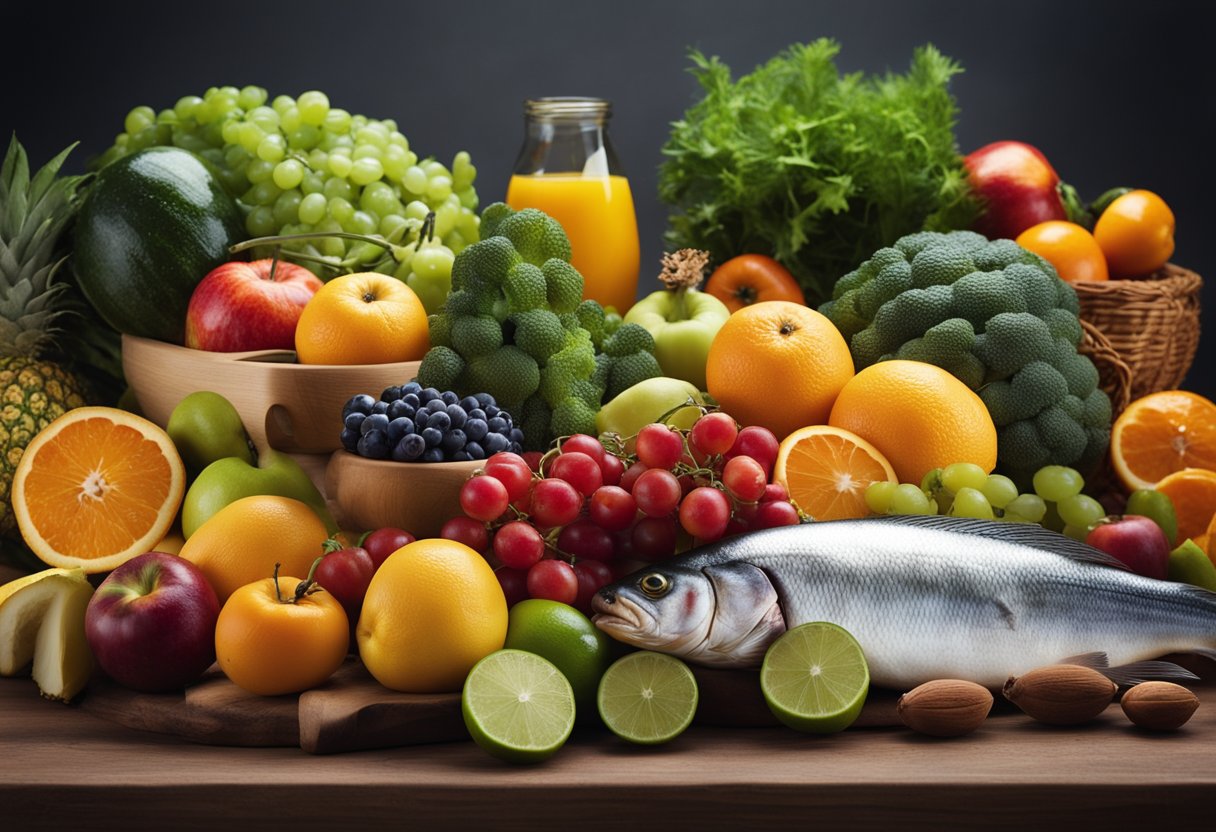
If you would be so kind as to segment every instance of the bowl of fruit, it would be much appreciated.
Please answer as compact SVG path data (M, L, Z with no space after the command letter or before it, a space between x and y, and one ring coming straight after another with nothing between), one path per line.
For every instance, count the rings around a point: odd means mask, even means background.
M499 408L492 396L482 393L462 398L450 391L440 391L413 382L385 388L378 399L366 393L354 395L341 407L342 428L334 432L343 446L332 455L326 470L325 492L338 508L343 524L353 528L406 527L419 537L436 537L447 520L461 515L460 487L494 453L520 450L523 435L508 412Z

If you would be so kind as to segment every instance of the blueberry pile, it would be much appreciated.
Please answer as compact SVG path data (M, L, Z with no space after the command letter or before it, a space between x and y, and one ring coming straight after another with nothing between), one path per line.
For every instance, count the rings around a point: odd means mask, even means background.
M524 433L515 426L511 415L497 406L492 395L481 393L461 399L455 392L423 387L415 381L404 385L386 388L378 401L368 394L359 394L348 400L343 409L342 445L347 450L367 458L430 462L482 460L500 451L520 452Z

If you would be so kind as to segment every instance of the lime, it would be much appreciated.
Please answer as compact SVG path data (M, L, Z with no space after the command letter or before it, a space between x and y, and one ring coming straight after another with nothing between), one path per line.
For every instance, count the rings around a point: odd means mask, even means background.
M598 684L609 663L610 641L583 613L564 603L542 599L529 599L516 603L509 612L505 648L531 652L552 662L566 677L574 691L576 703L582 708L593 707Z
M798 626L780 636L768 649L760 673L761 690L771 711L783 723L797 730L819 733L834 733L844 729L854 722L863 707L869 687L869 672L861 647L850 633L837 625L825 622L813 622Z
M622 739L641 744L659 744L672 740L683 732L692 721L698 702L698 691L696 681L690 669L680 660L668 655L649 651L639 651L625 656L610 666L600 681L597 700L599 712L606 726Z
M572 731L575 717L575 706L572 689L563 675L551 662L534 654L517 650L503 649L490 654L475 664L465 681L462 694L462 711L465 723L474 741L492 755L511 762L529 763L545 760L562 747Z

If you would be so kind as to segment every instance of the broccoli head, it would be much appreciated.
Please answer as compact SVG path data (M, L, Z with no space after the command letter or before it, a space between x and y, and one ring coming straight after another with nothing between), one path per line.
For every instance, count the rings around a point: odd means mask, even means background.
M418 369L418 381L425 387L433 387L440 390L457 390L458 381L466 366L464 361L458 353L446 346L433 346L425 355Z
M546 279L540 268L530 263L521 262L511 268L504 280L502 287L510 312L521 312L534 309L542 309L546 307Z
M511 211L496 222L490 222L491 232L486 232L484 217L481 229L483 240L491 236L505 237L524 260L539 267L549 259L556 258L568 263L571 257L570 243L562 226L553 218L538 209L526 208L519 211ZM496 209L496 216L501 209Z
M944 368L980 394L998 430L998 467L1022 483L1044 464L1084 466L1101 459L1109 440L1111 413L1109 398L1098 388L1098 372L1090 360L1076 351L1082 334L1075 291L1060 279L1049 262L1007 240L990 241L972 232L923 232L902 237L892 247L884 248L836 283L831 300L819 307L848 340L857 371L880 361L899 358L923 361Z
M556 437L568 436L579 433L596 436L596 415L598 411L598 404L593 407L581 398L571 395L564 399L553 409L550 424L550 432Z
M511 315L510 321L515 325L514 340L516 345L541 365L545 364L551 356L566 344L566 332L562 327L557 315L545 309L531 309Z
M468 363L457 385L441 388L454 390L459 393L484 392L493 396L500 406L514 413L518 410L522 401L536 391L540 383L540 370L536 361L514 345L505 345L489 354L473 358Z
M582 276L566 259L550 258L543 263L542 268L545 280L547 301L552 310L559 313L574 313L582 300L584 281Z

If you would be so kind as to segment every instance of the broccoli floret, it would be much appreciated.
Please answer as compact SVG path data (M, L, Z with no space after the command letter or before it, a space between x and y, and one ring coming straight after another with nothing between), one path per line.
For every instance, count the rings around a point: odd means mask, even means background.
M514 345L501 346L492 353L474 358L468 362L458 387L448 387L439 389L454 389L461 393L484 392L494 397L499 406L515 412L522 401L536 391L540 383L540 370L536 361Z
M1083 355L1074 353L1056 361L1052 364L1063 376L1067 382L1069 392L1079 398L1084 399L1093 393L1100 380L1098 371L1091 361Z
M546 284L545 277L540 268L530 263L522 262L512 267L503 282L502 286L510 312L519 312L546 307Z
M482 239L487 239L495 235L501 221L515 212L510 206L502 202L496 202L486 207L481 214L479 231Z
M858 289L855 303L858 311L867 318L873 318L881 306L912 287L911 266L907 261L901 259L884 266L874 278Z
M488 284L496 286L503 282L512 268L523 260L507 238L491 236L469 246L463 250L456 260L462 261L462 284L467 285L469 279L475 275ZM453 262L454 272L457 264Z
M1015 263L1004 270L1005 278L1025 301L1026 311L1037 316L1041 316L1056 308L1058 279L1034 266L1021 263Z
M971 254L977 270L984 271L1000 271L1016 263L1024 263L1031 259L1026 251L1016 244L1013 240L1003 239L998 239L972 249Z
M632 322L623 324L612 336L606 339L603 345L603 351L609 355L615 357L627 356L642 351L653 353L655 349L655 342L650 332L640 325Z
M572 395L564 399L553 409L550 425L550 431L554 437L568 436L578 433L592 435L596 435L596 416L598 405L594 407L589 405L581 398Z
M1042 440L1053 452L1053 457L1077 460L1084 454L1087 441L1086 433L1080 424L1071 418L1062 407L1052 406L1045 409L1035 417L1036 427Z
M609 401L639 382L662 375L661 367L652 353L645 351L641 351L621 357L612 359L607 388L604 401Z
M556 314L544 309L533 309L513 314L510 319L515 326L514 341L517 346L542 365L566 344L566 334Z
M428 316L428 322L430 342L431 347L440 346L451 347L451 316L445 312L441 312Z
M446 346L433 346L424 356L418 371L418 381L425 387L433 387L440 390L453 390L457 388L458 380L466 367L465 362L458 353Z
M606 338L616 332L623 323L623 316L610 306L605 309L604 328L604 337Z
M453 348L467 360L494 352L503 344L502 327L496 319L490 316L464 316L455 318L451 324L451 339Z
M550 439L550 426L552 418L552 412L539 394L534 394L525 399L520 409L519 416L515 423L524 433L524 439L523 446L525 450L534 451L542 451L547 450Z
M884 304L873 318L873 329L879 333L879 343L883 348L883 352L897 350L899 344L951 319L963 321L971 330L971 338L974 339L974 331L969 322L953 316L953 293L948 286L933 286L923 289L914 289L903 292Z
M449 295L445 304L444 311L451 317L474 315L478 314L478 305L477 298L467 289L453 290Z
M998 429L998 460L1017 460L1017 465L1008 467L1009 472L1021 475L1020 479L1025 479L1025 472L1033 472L1053 461L1050 449L1042 439L1033 421L1018 421Z
M571 385L577 380L589 378L595 371L595 354L588 337L586 341L568 345L551 356L540 374L540 392L542 397L550 407L554 407L570 394Z
M575 313L582 328L589 332L593 344L597 350L601 349L605 335L604 331L605 315L603 307L596 301L592 299L582 301L576 309Z
M1109 398L1105 392L1099 389L1095 389L1082 402L1082 412L1079 418L1082 425L1088 429L1100 429L1111 424L1112 417L1112 406Z
M1048 360L1052 357L1053 341L1049 328L1043 320L1025 312L998 313L986 320L986 330L975 338L974 353L998 379L1008 377L1030 362Z
M539 267L553 257L568 263L571 256L571 248L565 232L557 221L541 211L531 208L526 208L503 217L493 228L493 234L509 240L522 259Z
M968 319L979 330L994 316L1004 313L1026 312L1025 301L1018 292L1015 285L1005 279L1003 272L991 272L977 271L966 275L953 284L954 305L960 315Z
M583 277L575 268L563 259L551 258L544 262L542 268L545 280L547 300L550 308L557 313L574 313L581 301L584 285Z
M911 273L913 286L919 288L940 285L949 285L961 278L977 270L975 263L967 250L948 246L924 248L911 259Z
M1046 408L1060 402L1068 393L1067 383L1062 375L1048 363L1041 361L1035 361L1024 366L1010 380L1011 395L1013 400L1017 419L1024 419L1035 415Z
M1054 308L1046 311L1042 316L1048 327L1053 337L1066 339L1073 348L1080 343L1083 333L1079 318L1074 314L1064 309Z

